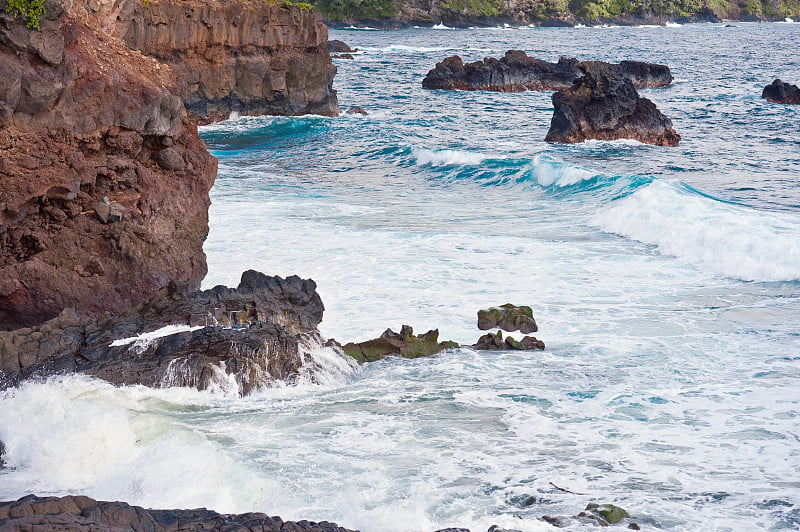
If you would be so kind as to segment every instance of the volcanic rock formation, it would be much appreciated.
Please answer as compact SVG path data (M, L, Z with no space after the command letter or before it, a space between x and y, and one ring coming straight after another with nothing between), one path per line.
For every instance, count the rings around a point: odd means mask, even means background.
M435 68L429 71L422 83L423 88L430 89L463 90L481 90L503 92L562 90L571 87L573 83L583 75L582 63L574 58L561 57L557 63L552 63L528 56L524 51L508 50L501 59L487 58L483 60L464 64L460 56L451 56L436 64ZM605 63L609 72L614 72L617 76L629 79L636 89L668 86L673 80L669 67L664 65L634 61L623 61L618 64Z
M268 532L354 532L327 521L319 522L307 521L285 522L279 517L271 517L261 513L251 513L236 515L224 515L205 509L181 510L153 510L118 502L97 501L86 496L44 497L29 495L16 501L0 503L0 530L81 530L103 532L134 530L158 532L170 532L182 530L210 530L227 531L242 530Z
M174 0L143 2L139 0L123 0L124 8L131 13L116 24L115 32L129 47L154 57L167 64L181 81L180 94L190 115L205 123L226 119L232 111L244 115L298 115L310 113L336 117L339 109L332 83L337 69L331 62L327 46L328 31L316 11L292 5L288 2L262 2L209 0L202 2Z
M650 100L640 97L630 79L621 76L606 63L594 62L585 62L580 65L585 74L571 88L555 92L552 97L554 113L545 141L575 143L591 139L603 140L630 139L645 143L663 146L677 146L681 136L673 130L671 120L662 114Z
M794 85L784 82L779 79L775 79L772 83L764 88L762 92L762 98L774 103L787 104L800 104L800 88Z
M293 276L288 278L272 277L251 270L244 273L236 290L220 286L204 291L194 291L189 283L171 283L147 301L132 308L121 316L107 314L93 319L83 319L70 309L40 326L12 331L0 332L0 385L12 385L25 378L71 372L79 372L101 378L114 384L127 385L139 384L156 387L187 386L204 389L214 385L228 385L232 374L242 395L276 380L290 382L297 377L304 362L304 350L323 344L316 326L321 322L324 308L313 281Z
M4 13L0 15L0 236L0 330L30 325L52 318L69 306L91 313L106 310L122 311L172 280L198 285L207 270L201 244L207 232L208 192L216 174L216 164L197 135L196 125L182 116L181 100L174 91L175 79L170 70L74 17L54 0L48 0L40 31L30 30Z
M313 11L278 3L223 2L111 0L84 2L47 0L40 31L28 29L24 22L0 11L0 300L0 331L33 325L55 317L65 308L75 308L82 316L108 311L119 313L149 297L172 280L197 288L207 269L202 244L207 232L208 193L216 174L216 164L197 135L195 116L204 122L227 117L229 112L295 114L310 112L335 115L339 111L330 83L335 71L326 49L327 31ZM186 116L183 98L192 116Z

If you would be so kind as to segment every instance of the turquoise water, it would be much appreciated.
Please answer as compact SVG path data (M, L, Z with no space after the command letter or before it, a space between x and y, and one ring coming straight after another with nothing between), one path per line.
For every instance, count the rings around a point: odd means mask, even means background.
M800 528L800 165L800 108L766 103L759 93L775 77L800 84L800 61L792 45L800 36L800 24L736 24L734 28L708 24L662 28L331 31L331 36L362 50L353 61L337 60L339 103L364 107L369 116L240 118L203 128L202 136L221 164L212 199L206 286L235 283L244 269L315 278L326 307L322 333L342 341L366 339L406 323L421 331L438 327L442 337L469 344L478 339L475 310L507 302L532 305L547 351L532 353L490 353L459 349L421 360L389 360L354 369L325 349L314 352L314 378L297 387L268 389L246 399L187 390L118 389L75 376L0 394L0 438L8 444L11 470L0 474L0 496L76 492L156 507L208 507L227 512L263 511L290 519L327 519L365 531L431 531L451 525L486 530L493 523L522 530L551 530L538 516L576 514L590 501L613 502L667 530L776 530ZM420 81L439 59L457 53L467 60L499 55L512 47L553 62L561 55L613 61L631 59L667 63L677 80L668 88L641 91L671 119L683 139L676 149L623 141L554 146L543 142L552 112L549 93L424 92Z

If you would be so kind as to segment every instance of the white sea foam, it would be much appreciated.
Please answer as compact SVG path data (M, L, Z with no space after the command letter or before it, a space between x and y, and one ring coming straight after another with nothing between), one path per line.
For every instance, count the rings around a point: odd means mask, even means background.
M748 281L784 281L800 279L800 220L795 214L767 213L718 201L687 190L676 183L657 181L627 197L614 202L595 217L594 222L604 230L658 246L660 253L674 256L685 262L694 264L711 273Z
M156 339L180 333L194 331L202 328L205 326L173 325L169 325L150 332L140 334L136 336L116 340L111 343L109 347L123 346L133 344L134 349L140 350L144 350Z
M413 154L419 166L428 165L436 167L439 166L462 165L478 165L488 158L488 156L472 152L456 150L432 150L425 148L413 148Z
M600 174L575 166L569 165L545 155L537 154L531 163L534 175L541 186L550 186L554 185L560 187L570 186L596 177Z
M443 24L444 23L439 23L432 26L431 29L438 30L451 30L456 28L449 27Z

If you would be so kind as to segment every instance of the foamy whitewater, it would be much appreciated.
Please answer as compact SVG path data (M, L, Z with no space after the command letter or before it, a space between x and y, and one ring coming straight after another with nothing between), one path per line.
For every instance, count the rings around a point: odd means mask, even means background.
M574 515L592 501L617 503L638 518L644 529L742 531L800 529L800 108L767 103L760 91L776 77L800 84L800 60L791 44L800 40L800 25L738 23L629 28L533 28L490 30L331 31L331 36L363 51L351 61L339 60L335 85L342 107L363 106L369 116L239 118L203 128L202 135L221 164L210 214L207 286L237 283L243 269L314 278L327 310L320 331L343 342L363 340L404 324L470 345L477 339L476 310L508 302L533 306L545 352L478 352L464 348L417 360L387 360L356 368L327 348L312 352L300 385L275 387L242 399L224 385L211 392L114 386L74 375L0 392L0 439L6 443L8 468L0 471L0 498L75 493L153 507L207 507L223 512L261 511L288 519L327 519L363 532L429 532L454 525L482 532L493 524L517 530L552 530L541 515ZM654 147L628 141L551 145L543 142L552 113L549 93L425 92L420 81L435 63L456 52L468 61L501 55L510 48L554 62L561 55L612 61L631 59L669 64L677 81L667 88L642 91L672 120L683 139L677 148Z

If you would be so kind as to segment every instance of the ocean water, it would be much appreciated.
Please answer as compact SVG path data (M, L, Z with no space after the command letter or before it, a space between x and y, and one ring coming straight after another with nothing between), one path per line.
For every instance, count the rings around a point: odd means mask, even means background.
M206 245L210 271L204 285L236 284L243 269L314 278L327 308L321 331L343 342L363 340L408 323L419 332L438 327L441 337L471 345L477 338L476 310L508 302L532 305L545 352L477 352L466 347L419 360L392 359L355 368L328 349L315 350L308 378L298 386L269 388L243 399L227 386L209 392L175 389L118 388L75 375L0 392L0 439L8 446L7 469L0 471L0 497L78 493L152 507L207 507L223 512L261 511L288 519L328 519L364 531L430 532L450 525L484 531L492 524L520 530L551 530L541 515L574 515L592 501L616 503L635 515L644 529L744 531L800 529L800 108L767 103L759 94L774 78L800 83L800 24L734 24L629 28L414 29L393 31L332 30L330 35L360 49L354 60L339 60L335 85L343 109L358 104L370 115L238 118L203 128L202 136L220 161ZM670 117L683 139L676 149L625 141L558 145L543 143L552 113L549 93L440 92L420 89L425 73L447 55L460 54L466 61L499 55L514 48L553 62L561 55L612 61L631 59L669 64L677 81L667 88L640 91Z

